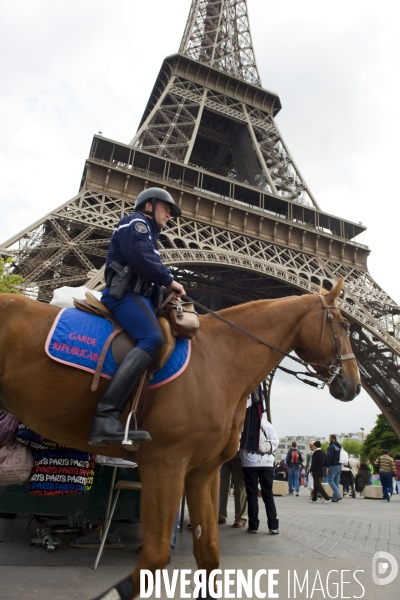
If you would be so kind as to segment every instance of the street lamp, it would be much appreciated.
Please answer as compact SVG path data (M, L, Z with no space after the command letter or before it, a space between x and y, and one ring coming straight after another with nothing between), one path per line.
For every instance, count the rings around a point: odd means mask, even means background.
M361 433L361 440L363 443L364 433L364 428L362 427L360 427Z

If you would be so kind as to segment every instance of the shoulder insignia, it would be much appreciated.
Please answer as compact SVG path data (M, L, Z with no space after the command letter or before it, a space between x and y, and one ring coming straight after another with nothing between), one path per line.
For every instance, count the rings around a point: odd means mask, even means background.
M146 234L148 231L147 225L142 222L136 222L134 226L135 230L139 233Z

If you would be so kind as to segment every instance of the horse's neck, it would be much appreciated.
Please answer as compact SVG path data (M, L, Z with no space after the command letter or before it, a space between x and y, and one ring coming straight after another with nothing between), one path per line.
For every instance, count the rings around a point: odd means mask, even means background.
M309 311L311 307L307 297L302 296L273 301L257 301L222 311L221 315L230 320L243 329L255 335L285 352L289 352L297 346L298 336L301 322L303 318ZM251 392L272 370L280 361L283 355L258 342L252 338L220 322L218 336L223 335L230 369L240 387L245 389L246 394Z
M252 302L234 307L221 312L222 316L233 322L240 327L261 338L273 344L278 345L274 342L280 342L283 350L288 351L292 349L298 335L299 327L300 323L305 315L310 312L311 306L309 300L314 298L311 296L299 296L295 297L290 297L272 301L264 300ZM246 335L246 340L242 342L254 346L254 340L250 337ZM241 333L242 339L245 336Z

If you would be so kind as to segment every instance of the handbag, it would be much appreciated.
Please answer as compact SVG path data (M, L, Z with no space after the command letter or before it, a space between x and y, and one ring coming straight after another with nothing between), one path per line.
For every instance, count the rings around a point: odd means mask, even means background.
M340 464L345 465L347 466L349 461L349 456L346 450L342 447L340 450L339 461Z
M13 439L15 430L16 430L19 422L18 420L6 411L0 410L0 448L6 444Z
M0 486L16 485L20 485L28 481L33 467L33 459L32 454L29 448L21 444L15 440L9 442L0 449Z
M261 424L261 430L265 438L265 439L261 440L259 446L259 453L263 455L266 454L271 455L272 453L272 446L271 442L267 439L267 436Z
M198 313L195 311L193 303L169 300L162 309L161 314L167 318L170 324L172 332L175 337L181 337L189 339L193 339L196 335L199 323Z

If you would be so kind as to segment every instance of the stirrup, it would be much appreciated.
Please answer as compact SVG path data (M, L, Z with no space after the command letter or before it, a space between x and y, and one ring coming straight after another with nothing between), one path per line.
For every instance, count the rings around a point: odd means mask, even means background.
M135 442L129 439L128 440L128 436L130 428L130 423L132 416L134 417L135 425L135 429L137 429L137 422L136 415L132 410L129 414L126 424L124 438L121 443L126 450L134 452L138 450L139 449L139 445Z
M135 396L131 406L131 410L128 416L126 424L125 429L124 439L122 440L122 444L125 449L129 451L135 452L139 449L139 445L133 441L128 438L130 427L130 422L133 415L135 423L135 429L137 429L137 423L136 412L140 397L147 374L147 368L143 373L138 384Z

